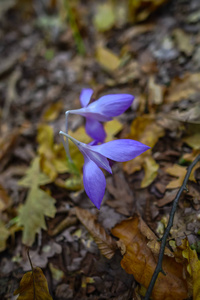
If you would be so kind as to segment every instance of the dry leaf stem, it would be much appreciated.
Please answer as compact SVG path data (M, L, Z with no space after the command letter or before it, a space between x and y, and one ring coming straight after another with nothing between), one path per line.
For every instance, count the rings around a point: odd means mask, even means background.
M179 190L173 202L172 208L170 214L168 223L165 231L162 238L161 239L161 243L159 255L157 265L154 272L147 290L144 300L148 300L149 299L159 273L161 272L165 275L166 275L162 267L162 264L167 238L171 229L173 225L174 216L176 211L177 205L180 197L184 189L185 190L187 191L187 189L186 185L189 178L191 172L193 168L197 163L199 160L200 162L200 155L198 155L188 168L187 172L182 185Z

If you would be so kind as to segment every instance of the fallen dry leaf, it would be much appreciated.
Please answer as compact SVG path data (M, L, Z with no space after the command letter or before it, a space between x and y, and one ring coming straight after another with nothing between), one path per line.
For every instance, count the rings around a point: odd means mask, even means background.
M116 119L113 120L109 122L105 122L107 123L104 125L104 129L105 129L107 136L106 134L106 138L105 142L108 142L114 140L115 135L117 135L123 128L123 124L121 123Z
M132 194L128 184L122 173L115 173L113 176L108 179L107 180L107 188L110 194L114 196L115 199L109 200L106 201L106 205L107 204L111 207L112 207L118 212L127 216L130 216L132 212L133 206L133 194ZM112 179L112 183L110 182Z
M10 234L9 230L6 228L2 221L0 221L0 252L5 250L6 248L6 242Z
M0 185L0 212L1 212L6 209L10 206L12 201L10 197L8 196L7 192L1 184Z
M131 127L131 132L127 137L141 142L153 148L159 139L160 137L164 136L165 132L164 129L157 124L154 116L144 115L139 117L138 117L132 122ZM129 174L131 174L142 169L145 165L145 176L141 183L141 187L146 187L153 182L157 175L157 171L159 166L155 161L152 156L152 149L149 150L137 157L133 160L124 163L124 170Z
M166 188L169 189L174 189L180 187L182 184L184 179L187 172L187 167L184 167L177 164L174 164L173 166L166 169L166 172L170 175L175 177L179 177L177 179L170 181ZM194 175L195 170L199 167L198 164L193 168L193 169L190 175L189 180L196 182Z
M195 150L199 150L200 148L200 133L198 132L199 133L195 133L189 136L184 138L183 141L188 144L191 148Z
M66 155L64 148L62 144L63 143L58 144L54 144L54 137L53 128L50 126L45 124L41 124L38 126L38 130L37 141L39 145L38 148L38 154L40 155L41 159L41 167L43 172L48 175L49 178L53 181L55 180L59 172L60 173L64 173L70 170L67 164Z
M156 83L155 81L155 77L154 76L150 76L148 83L148 98L149 106L151 107L153 105L160 105L162 104L164 99L164 95L165 87Z
M63 103L61 101L57 101L57 102L51 104L45 111L42 117L42 120L46 122L51 122L57 119L57 118L61 112L63 108Z
M99 64L104 68L109 71L113 71L117 69L118 68L120 64L120 60L116 54L115 54L110 50L106 48L101 47L97 47L96 52L96 58Z
M4 134L6 135L1 136L0 141L0 160L1 160L12 151L15 146L17 142L17 140L21 132L21 130L20 129L16 129L9 133Z
M162 5L166 3L166 2L170 0L139 0L135 1L130 1L129 4L129 17L132 22L139 22L143 21L148 18L151 13L152 13Z
M195 45L192 42L191 36L190 36L184 32L184 31L179 28L177 28L173 31L173 35L175 39L175 41L180 51L184 53L189 56L193 53Z
M37 267L33 269L33 273L32 271L25 273L20 282L20 284L19 288L15 290L14 295L19 295L16 300L53 300L50 294L49 293L47 281L42 271L39 267Z
M165 99L165 102L170 102L168 103L179 101L183 99L187 99L196 94L199 94L200 90L199 82L200 80L200 73L196 73L192 74L191 73L187 73L181 78L176 78L172 81L167 93L167 95Z
M121 242L125 244L126 251L121 262L121 265L127 273L132 274L137 281L146 288L147 288L149 284L157 263L158 256L154 253L158 253L158 242L154 239L154 235L148 227L143 224L145 224L138 216L134 216L133 218L123 221L112 229L112 234L120 239ZM152 292L152 298L155 300L173 300L182 300L187 298L187 283L183 276L183 265L177 263L174 257L170 257L169 255L164 255L163 262L163 269L167 275L165 277L161 272L159 275ZM150 237L150 247L146 246ZM171 252L169 249L167 252Z
M31 166L28 170L24 178L18 182L19 184L25 187L29 187L30 189L27 196L26 201L19 209L18 222L19 226L23 226L24 227L23 231L23 235L22 242L28 246L32 245L34 241L36 233L38 233L41 229L46 229L45 216L54 217L56 210L55 205L55 199L50 196L50 195L39 188L40 185L45 184L49 182L49 178L45 174L41 173L40 168L40 158L36 157L33 161Z
M105 31L111 29L115 23L115 18L114 7L112 2L105 2L107 3L99 4L97 7L96 11L97 11L93 21L95 26L96 27L98 31Z
M198 258L198 256L196 250L192 250L187 239L183 239L185 240L182 240L182 245L178 247L182 250L182 256L187 259L188 262L187 266L187 270L189 274L192 278L193 298L193 300L199 300L200 298L200 279L199 281L200 275L200 261Z
M111 259L115 253L116 249L116 244L112 238L108 235L103 227L96 221L96 217L93 215L87 210L80 208L76 207L76 214L78 218L81 222L86 228L92 236L94 239L98 247L101 252L106 258Z

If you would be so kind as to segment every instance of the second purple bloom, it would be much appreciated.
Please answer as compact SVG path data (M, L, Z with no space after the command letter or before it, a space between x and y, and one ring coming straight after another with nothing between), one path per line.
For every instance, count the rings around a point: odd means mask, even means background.
M93 90L91 89L83 89L80 96L80 100L82 107L81 109L71 110L66 112L66 120L69 113L74 114L78 114L84 116L86 119L86 126L85 126L87 134L97 141L102 143L105 139L106 135L105 131L101 122L110 121L113 117L118 116L125 112L131 105L134 99L133 95L127 94L112 94L103 96L97 100L91 102L92 98Z

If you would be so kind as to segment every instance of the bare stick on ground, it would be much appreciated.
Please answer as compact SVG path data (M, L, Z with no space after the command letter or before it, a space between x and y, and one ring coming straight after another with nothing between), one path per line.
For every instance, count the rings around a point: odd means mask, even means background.
M182 185L179 190L173 202L172 208L170 214L169 220L165 231L162 238L161 239L161 243L159 255L157 265L154 272L151 280L146 293L144 300L148 300L149 299L159 273L161 272L165 275L166 275L163 269L162 268L162 264L167 238L171 229L173 225L174 216L176 211L177 205L180 197L183 191L183 190L187 190L187 189L186 185L189 178L191 172L193 168L200 159L200 155L199 154L196 158L188 168L187 172Z

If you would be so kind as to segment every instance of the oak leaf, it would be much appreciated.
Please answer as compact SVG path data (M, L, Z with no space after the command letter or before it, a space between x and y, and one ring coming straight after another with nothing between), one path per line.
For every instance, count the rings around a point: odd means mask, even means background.
M142 220L137 215L127 220L123 221L112 229L112 234L120 239L121 242L125 244L126 251L121 262L121 265L127 273L132 274L137 281L146 288L148 287L157 263L158 257L159 245L154 234ZM187 298L187 294L188 290L186 281L183 277L183 271L184 265L177 263L170 250L166 248L163 263L163 269L167 275L165 277L161 272L159 275L152 292L152 298L155 300L173 300L181 300ZM150 242L149 248L146 243Z
M20 284L19 288L14 291L14 295L19 295L17 299L18 300L53 300L50 294L49 293L47 281L42 271L38 266L31 271L25 273L20 282Z
M31 246L33 243L35 238L35 234L39 232L41 228L46 230L45 216L50 217L54 217L56 210L55 205L55 199L53 198L47 193L39 188L40 185L43 185L49 182L49 178L44 174L40 172L40 158L36 157L33 161L31 166L28 170L24 178L18 182L21 185L30 188L25 204L19 208L18 225L24 227L22 240L27 246Z
M108 235L103 227L97 222L96 217L87 210L80 208L76 207L76 214L81 223L84 225L91 235L96 243L100 251L106 258L111 259L115 253L116 249L116 244L112 238Z

